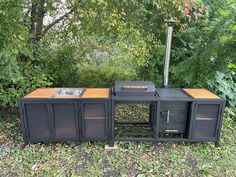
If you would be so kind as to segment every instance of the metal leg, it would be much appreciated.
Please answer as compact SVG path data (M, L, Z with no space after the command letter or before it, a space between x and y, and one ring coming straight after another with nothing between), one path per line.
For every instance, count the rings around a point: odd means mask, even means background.
M108 143L109 147L114 147L114 141L112 140L108 142L110 143L109 144Z
M220 147L220 141L216 141L215 143L215 147Z
M111 117L110 121L111 119L110 124L110 128L111 126L110 131L109 146L110 147L114 147L114 126L115 112L115 105L114 101L111 101L111 115L110 119Z
M159 127L159 125L161 121L160 120L160 102L158 101L159 102L155 102L154 118L155 120L155 131L156 135L155 138L157 139L157 143L160 135L159 132L160 125Z
M150 103L149 108L149 124L152 128L152 116L153 118L152 111L152 103Z
M23 150L28 144L30 142L26 141L25 141L21 144L20 149L22 149Z

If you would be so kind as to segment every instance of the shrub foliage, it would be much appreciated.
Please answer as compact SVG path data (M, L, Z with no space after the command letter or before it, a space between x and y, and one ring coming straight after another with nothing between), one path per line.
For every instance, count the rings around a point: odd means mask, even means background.
M3 0L0 6L0 106L17 105L19 97L37 87L57 86L62 87L105 87L112 86L115 80L133 80L137 79L146 80L152 80L157 86L161 86L162 80L166 24L163 21L170 16L177 20L174 32L171 56L170 79L170 87L206 87L226 97L229 105L236 106L235 98L236 88L235 82L236 46L236 4L234 0L219 1L204 1L198 0L186 1L166 0L168 1L154 0L132 1L122 0L118 1L112 0L107 1L103 0L83 1L73 0L65 1L25 0Z

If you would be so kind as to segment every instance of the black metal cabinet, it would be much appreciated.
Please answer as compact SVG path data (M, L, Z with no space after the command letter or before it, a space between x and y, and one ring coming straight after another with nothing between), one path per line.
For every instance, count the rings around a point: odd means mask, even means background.
M191 103L192 99L180 89L178 88L159 88L156 90L160 100L160 107L158 111L158 117L159 121L158 132L161 133L186 133L187 127L189 110L189 106Z
M21 104L23 111L22 109L23 118L24 126L23 124L24 130L23 128L24 137L25 141L36 141L47 140L51 138L52 134L50 119L50 115L49 104L46 102L31 102L27 103Z
M196 101L195 104L195 110L193 115L192 124L192 129L191 136L193 139L208 140L218 141L219 137L222 120L223 114L224 105L224 101L223 100L219 100L211 101L207 100L209 101Z
M85 140L108 140L108 127L109 103L108 99L83 99L79 100L63 99L33 99L22 99L20 103L21 109L22 124L24 139L25 142L29 142L60 141Z
M109 111L108 106L108 102L106 101L102 101L96 100L98 101L83 101L81 102L82 118L82 138L85 140L106 140L108 137L108 113Z
M186 129L187 118L188 112L188 102L178 101L162 101L160 104L160 117L159 132L166 133L185 133Z
M79 125L78 120L79 122L78 111L78 106L76 101L70 101L72 102L66 101L68 102L55 102L51 103L53 123L54 137L57 139L67 139L69 140L74 139L78 139L79 137Z
M20 108L22 120L22 128L25 142L65 141L71 141L86 140L90 141L97 140L107 140L111 146L115 140L120 140L141 141L145 140L156 141L180 141L193 142L214 141L218 146L220 137L220 132L225 104L225 100L219 97L205 94L214 98L206 98L197 91L198 98L191 97L187 95L180 89L157 89L157 96L153 97L118 97L114 95L112 97L96 98L78 98L74 99L68 98L64 99L52 98L48 99L36 98L33 99L25 98L20 99ZM148 128L155 134L147 137L131 138L117 138L114 136L115 124L115 102L126 102L130 103L147 102L151 102Z
M39 99L26 99L20 102L21 110L22 124L24 139L27 142L32 141L32 142L55 141L61 141L78 140L80 135L79 130L79 114L78 105L77 101L65 100L51 100L43 99L45 100Z

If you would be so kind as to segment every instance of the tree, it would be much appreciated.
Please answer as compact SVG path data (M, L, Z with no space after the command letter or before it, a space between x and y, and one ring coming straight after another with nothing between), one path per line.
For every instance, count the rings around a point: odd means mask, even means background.
M69 0L65 1L57 0L2 0L5 2L0 4L0 100L2 105L16 105L20 96L36 87L55 86L77 86L78 78L83 78L83 85L87 78L86 73L91 72L87 77L94 78L92 73L102 76L97 78L102 78L113 82L113 79L104 76L103 67L109 73L109 77L123 78L122 74L133 79L151 80L155 82L157 86L161 86L163 67L166 24L163 21L170 16L174 17L177 21L174 31L173 42L171 54L170 77L170 85L176 87L185 86L190 87L209 86L210 81L215 81L216 70L224 74L228 73L228 65L235 66L235 4L234 0L220 1L203 1L199 0L185 1L169 0L165 1L157 0L130 1L126 0L95 0L87 1ZM110 84L101 80L101 83Z
M29 8L28 9L27 14L29 15L30 19L30 24L29 31L32 37L33 42L35 43L39 42L42 37L53 27L57 24L66 19L70 16L69 15L75 12L80 1L76 1L76 3L74 2L68 1L68 3L62 4L66 6L65 8L64 6L65 11L64 14L60 15L56 14L55 20L50 23L46 26L43 24L45 16L45 15L49 14L53 14L50 12L53 10L57 11L58 9L57 10L56 6L61 6L60 3L62 1L57 2L41 0L33 0L29 3L31 4Z

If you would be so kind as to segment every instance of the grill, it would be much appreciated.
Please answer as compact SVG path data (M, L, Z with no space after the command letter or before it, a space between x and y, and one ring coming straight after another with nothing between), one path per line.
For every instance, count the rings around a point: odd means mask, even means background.
M115 86L113 92L112 102L113 102L112 106L113 112L112 118L114 121L114 125L115 127L114 132L115 136L114 136L116 140L138 140L151 138L151 139L156 137L156 134L154 130L156 125L156 121L155 117L156 113L156 106L157 96L155 87L152 81L116 81ZM121 115L125 115L126 109L128 109L138 113L140 110L143 114L145 110L145 117L140 118L138 115L132 114L130 116L118 116L117 112ZM118 109L123 107L124 109ZM136 110L131 110L134 108Z
M155 92L155 87L153 83L154 82L148 81L116 81L115 84L114 92L115 96L124 97L152 97L156 95Z

